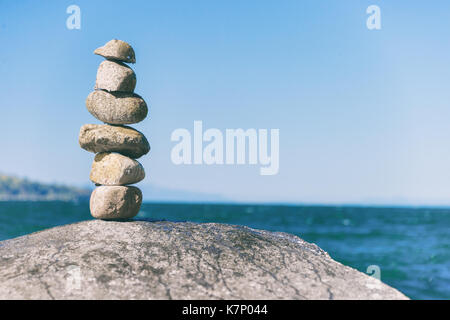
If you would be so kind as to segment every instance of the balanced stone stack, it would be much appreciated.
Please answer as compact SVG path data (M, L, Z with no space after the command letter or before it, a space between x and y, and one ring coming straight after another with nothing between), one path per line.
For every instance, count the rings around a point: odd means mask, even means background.
M135 63L135 54L133 48L126 42L119 40L111 40L105 45L95 50L94 53L105 58L98 68L95 89L87 98L86 105L89 112L96 118L106 124L86 124L80 129L79 139L80 147L96 154L90 175L90 180L97 185L91 196L90 209L93 217L101 219L129 219L138 214L142 201L142 192L136 187L129 185L137 183L144 179L145 173L143 166L136 160L149 152L150 146L145 136L140 132L126 125L138 123L146 118L148 111L146 103L140 96L134 93L136 82L136 76L134 72L126 63Z

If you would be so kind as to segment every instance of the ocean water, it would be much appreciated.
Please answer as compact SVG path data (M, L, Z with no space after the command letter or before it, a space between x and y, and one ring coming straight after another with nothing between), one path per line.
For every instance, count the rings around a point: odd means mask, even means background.
M138 217L160 220L229 223L249 226L254 228L287 232L297 235L307 241L315 243L330 254L335 260L365 273L371 265L379 268L382 281L398 289L413 299L450 299L450 209L408 208L293 206L190 204L160 204L144 203ZM90 219L88 203L44 202L0 202L0 240L12 238L54 226Z

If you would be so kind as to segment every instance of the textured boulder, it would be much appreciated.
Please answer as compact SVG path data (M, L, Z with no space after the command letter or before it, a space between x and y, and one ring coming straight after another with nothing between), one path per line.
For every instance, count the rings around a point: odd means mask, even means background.
M116 126L104 125L86 124L81 127L79 137L79 143L82 148L93 153L108 152L117 152L129 157L136 159L146 154L150 151L150 146L147 140L143 134L136 130L126 126Z
M132 124L137 123L145 119L148 112L148 108L146 103L139 95L127 93L112 93L101 90L97 90L88 95L86 102L86 106L89 112L100 121L111 124Z
M132 218L138 214L142 201L142 192L137 187L119 186L99 186L92 192L90 202L90 210L93 217L99 219L111 220L114 219L128 219Z
M374 278L334 261L328 254L315 245L308 243L293 235L256 230L245 227L210 223L206 224L140 221L121 222L95 220L54 228L15 239L0 242L0 299L407 299L404 295Z
M103 57L110 60L116 60L131 63L136 63L135 57L135 53L132 47L127 43L121 40L113 39L101 47L96 49L93 53Z
M118 62L110 61L106 60L101 63L98 69L97 74L95 89L101 89L109 91L117 91L133 93L136 85L136 76L133 70L128 66L122 63Z
M109 186L126 185L137 183L141 181L145 178L145 172L143 166L137 161L123 155L116 153L100 153L95 156L90 175L91 181L97 184Z

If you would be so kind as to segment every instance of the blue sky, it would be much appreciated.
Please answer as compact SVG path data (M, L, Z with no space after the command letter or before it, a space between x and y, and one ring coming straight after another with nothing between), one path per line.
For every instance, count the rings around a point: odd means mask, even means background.
M130 2L92 1L0 1L0 82L2 131L0 171L41 181L87 186L93 155L78 147L78 130L84 123L100 123L86 111L84 101L94 86L97 67L103 59L93 54L93 50L114 38L129 42L135 49L137 62L133 67L138 79L135 92L144 97L150 106L149 118L135 127L148 136L153 151L141 159L148 176L141 185L218 196L233 201L306 203L407 204L450 205L450 18L450 2L446 1L367 1L136 1ZM179 127L193 130L193 120L202 120L204 128L280 129L280 171L276 176L259 176L259 166L174 166L169 154L175 143L170 141L171 132ZM382 30L370 31L366 28L366 7L374 4L381 8ZM66 29L66 8L73 3L81 8L81 30Z

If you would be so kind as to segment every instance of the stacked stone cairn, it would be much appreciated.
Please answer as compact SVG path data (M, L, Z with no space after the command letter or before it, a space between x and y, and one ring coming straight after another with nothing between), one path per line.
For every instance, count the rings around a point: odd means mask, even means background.
M126 63L135 63L135 54L133 48L126 42L119 40L111 40L105 45L95 50L94 53L107 59L99 65L96 79L95 90L87 96L86 105L89 112L96 118L106 124L87 124L81 127L79 138L79 143L82 148L90 152L96 153L90 176L91 181L97 186L90 196L90 210L93 217L106 220L129 219L138 214L142 201L142 193L140 189L131 185L139 182L145 178L145 172L143 167L136 159L150 152L150 146L145 136L140 132L126 125L138 123L146 118L148 111L147 103L138 95L133 93L137 82L135 72Z

